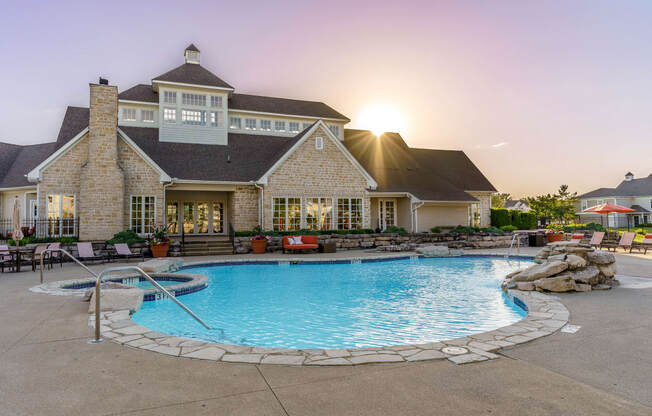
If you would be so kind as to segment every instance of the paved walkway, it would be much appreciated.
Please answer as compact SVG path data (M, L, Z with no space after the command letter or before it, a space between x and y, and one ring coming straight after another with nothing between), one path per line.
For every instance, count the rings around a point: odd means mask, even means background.
M430 414L453 415L488 414L503 415L652 415L652 343L652 289L628 289L619 287L611 291L562 295L561 299L571 312L571 323L582 327L576 334L558 333L525 345L502 351L503 358L459 367L446 361L349 367L314 368L217 363L177 358L128 348L109 342L87 344L92 332L87 327L87 305L78 298L51 296L28 292L28 288L38 283L38 273L0 274L0 415L106 415L110 414L153 415L197 414L216 415L418 415ZM618 255L619 272L652 279L652 257ZM82 277L81 272L70 264L46 274L47 281ZM345 252L344 255L367 255L360 252Z

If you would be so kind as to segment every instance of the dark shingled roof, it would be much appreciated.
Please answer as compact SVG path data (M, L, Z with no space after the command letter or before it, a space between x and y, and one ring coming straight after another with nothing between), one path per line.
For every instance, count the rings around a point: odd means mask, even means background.
M234 93L229 99L229 109L254 111L303 116L340 119L350 121L347 117L325 104L321 102L299 100L283 98L271 97Z
M385 133L378 138L371 131L346 129L344 143L347 148L361 164L374 178L378 184L377 192L408 192L425 201L477 201L477 199L468 194L461 188L452 183L439 174L440 169L432 163L423 164L425 158L422 154L416 159L410 149L398 133ZM456 174L463 175L467 166L456 167Z
M301 138L306 130L293 137L284 137L228 133L228 145L212 145L169 142L159 142L157 128L124 127L120 129L128 136L157 164L171 177L187 180L230 181L245 182L257 180L285 153Z
M615 188L599 188L597 189L578 196L578 198L585 198L604 197L615 196Z
M650 211L643 207L639 205L632 205L630 208L635 210L636 213L649 213Z
M117 96L121 100L125 100L145 102L158 103L159 102L158 93L153 89L151 85L143 84L139 84L122 92Z
M584 199L589 198L609 197L652 196L652 173L648 176L643 178L633 179L629 181L624 180L615 188L600 188L578 196L578 198ZM629 176L632 173L628 173Z
M189 51L200 52L198 48L193 44L192 43L184 50Z
M5 188L36 185L29 182L25 175L39 164L54 152L56 143L54 142L40 144L20 146L0 143L0 169L5 168L4 172L0 172L0 188ZM8 145L18 149L9 149L10 157L7 164L5 158L5 150Z
M467 156L463 151L409 148L409 152L418 162L422 166L430 167L432 171L436 173L457 187L466 191L485 191L496 192L495 188L475 165Z
M68 106L64 118L57 137L56 146L55 150L59 149L71 139L79 134L83 130L88 127L89 121L89 114L90 116L89 108Z
M185 63L180 66L153 79L153 81L164 81L182 83L195 85L216 87L233 89L233 87L209 71L198 64Z

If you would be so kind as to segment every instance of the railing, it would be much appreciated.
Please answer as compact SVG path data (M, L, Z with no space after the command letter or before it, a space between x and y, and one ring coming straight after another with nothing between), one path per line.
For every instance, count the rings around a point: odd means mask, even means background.
M514 232L508 251L504 258L508 259L510 257L512 248L513 248L515 241L517 244L517 255L520 255L520 235L518 232Z
M40 268L41 266L40 280L43 284L43 271L44 265L43 261L45 252L59 252L66 255L96 278L95 305L95 337L92 342L97 343L102 341L100 327L101 295L101 282L105 274L115 271L134 270L149 281L153 285L164 293L187 313L206 328L210 330L212 328L207 324L187 307L182 303L171 293L158 283L148 274L141 269L135 266L114 267L105 269L98 275L86 266L64 249L47 249L41 254L40 261Z
M229 222L228 237L230 242L233 248L234 251L235 249L235 231L232 225Z
M104 275L111 272L118 271L132 270L137 272L144 277L153 285L164 293L187 313L206 328L210 330L212 328L207 324L187 307L182 303L172 294L154 280L154 279L141 269L135 266L126 266L122 267L116 267L104 269L97 278L95 288L96 286L95 295L95 338L90 342L98 343L102 341L100 327L101 295L101 281Z
M21 222L21 227L24 237L34 237L38 238L55 237L78 237L79 233L79 218L59 218L37 219L23 219ZM13 219L0 219L0 240L4 237L10 238L10 234L14 232Z

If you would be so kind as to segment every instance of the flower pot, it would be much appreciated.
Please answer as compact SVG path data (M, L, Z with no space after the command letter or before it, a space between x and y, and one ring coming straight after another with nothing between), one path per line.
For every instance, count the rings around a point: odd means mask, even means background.
M563 237L563 234L561 233L556 233L554 234L548 234L547 238L549 243L553 242L562 241Z
M253 252L253 253L258 254L262 254L266 252L267 242L267 240L251 240L251 244Z
M151 247L153 257L157 258L162 257L166 257L167 255L170 244L168 243L161 243L157 244L152 244Z

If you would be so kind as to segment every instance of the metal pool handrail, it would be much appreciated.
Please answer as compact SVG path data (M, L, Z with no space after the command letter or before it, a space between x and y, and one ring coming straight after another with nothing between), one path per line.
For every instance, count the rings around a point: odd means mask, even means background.
M44 281L43 277L44 257L44 253L49 252L60 252L64 254L95 277L98 278L99 276L85 265L73 256L67 251L63 249L59 248L55 248L51 249L48 248L41 253L40 258L40 283L42 284Z
M97 343L102 341L100 333L100 301L101 281L104 275L111 272L117 271L132 270L137 272L144 277L157 288L163 292L187 313L206 328L210 330L212 328L207 324L187 307L182 303L172 294L158 283L150 276L140 268L135 266L125 266L121 267L115 267L104 269L97 278L96 282L95 299L96 300L95 307L95 338L90 342Z
M510 257L512 248L513 248L514 243L516 240L517 246L517 255L520 255L520 233L516 232L514 232L511 242L506 255L505 256L506 260Z

